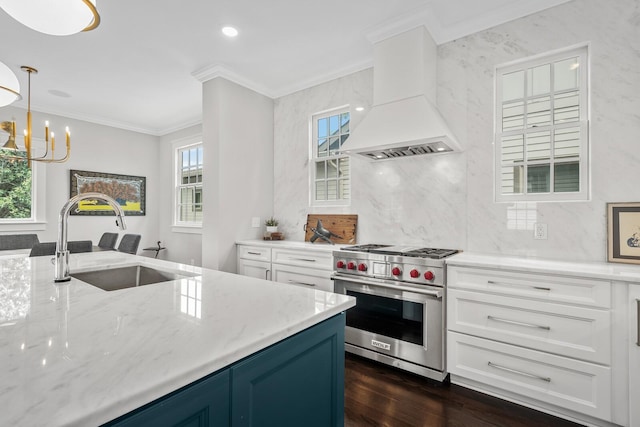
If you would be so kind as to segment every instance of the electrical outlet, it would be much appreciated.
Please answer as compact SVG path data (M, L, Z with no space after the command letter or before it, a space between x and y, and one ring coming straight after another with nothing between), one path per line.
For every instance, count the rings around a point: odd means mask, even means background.
M534 239L541 239L546 240L547 238L547 224L545 223L535 223L534 226Z
M251 224L252 228L259 228L261 224L260 217L252 217L252 221Z

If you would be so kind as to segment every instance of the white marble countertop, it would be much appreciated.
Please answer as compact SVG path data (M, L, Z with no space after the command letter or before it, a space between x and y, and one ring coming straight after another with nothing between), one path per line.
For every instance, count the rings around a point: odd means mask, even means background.
M315 290L116 252L71 254L69 267L72 273L88 270L140 264L161 269L180 270L198 274L192 278L122 290L107 292L75 279L63 284L54 284L50 257L0 259L0 426L93 426L109 421L347 309L356 303L351 297Z
M446 264L450 266L462 266L500 269L542 273L558 274L626 282L640 282L640 265L602 262L580 262L562 261L530 257L496 255L470 252L462 252L446 259Z
M288 248L295 249L302 249L322 251L330 252L339 250L343 247L353 245L347 245L337 244L333 245L326 243L315 243L298 241L276 240L245 240L241 241L237 241L236 244L241 245L260 246L264 247L288 249Z

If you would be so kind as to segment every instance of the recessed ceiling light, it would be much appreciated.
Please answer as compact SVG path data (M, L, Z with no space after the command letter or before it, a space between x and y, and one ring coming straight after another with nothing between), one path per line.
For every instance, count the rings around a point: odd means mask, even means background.
M360 107L355 107L355 111L361 112L364 111L364 107L358 106Z
M235 28L230 26L226 26L222 28L222 33L226 36L230 38L236 37L238 34L238 30Z

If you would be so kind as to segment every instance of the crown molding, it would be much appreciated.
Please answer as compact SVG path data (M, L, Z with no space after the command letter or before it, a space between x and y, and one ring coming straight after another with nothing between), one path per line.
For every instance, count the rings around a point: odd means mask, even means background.
M192 76L202 83L218 77L221 77L261 94L270 98L274 98L276 97L273 91L266 86L245 77L225 66L220 64L212 64L214 65L209 65L193 72Z
M320 77L316 77L300 81L291 85L281 87L274 91L275 95L274 98L278 98L328 82L369 68L373 67L373 59L367 59L356 63L352 64L337 70L324 74Z
M436 44L440 45L449 42L519 19L568 2L573 0L536 0L535 2L528 0L521 0L516 2L507 4L491 10L486 11L481 14L477 14L472 17L467 17L461 21L445 25L437 18L435 13L431 13L427 15L427 26Z
M374 44L422 25L429 29L428 23L430 22L430 18L433 14L430 7L427 5L412 10L406 13L385 21L374 26L368 28L363 31L365 37L373 44Z
M73 112L49 108L32 104L31 111L41 114L49 114L71 119L77 120L110 127L128 131L150 135L159 137L197 125L202 123L201 118L194 118L181 124L170 127L159 129L140 126L125 122L114 120L109 120L101 117L97 117L89 115L80 114ZM15 103L11 105L13 108L22 109L26 114L27 108Z

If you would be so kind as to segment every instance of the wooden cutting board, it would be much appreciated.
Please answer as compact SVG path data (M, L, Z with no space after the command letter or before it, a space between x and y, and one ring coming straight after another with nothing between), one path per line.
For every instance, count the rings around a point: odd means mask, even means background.
M331 241L336 244L356 244L357 214L308 214L305 226L305 241L310 241L314 234L312 229L317 227L318 220L320 220L324 229L340 237L330 236ZM317 238L314 243L320 243L329 244L324 239Z

